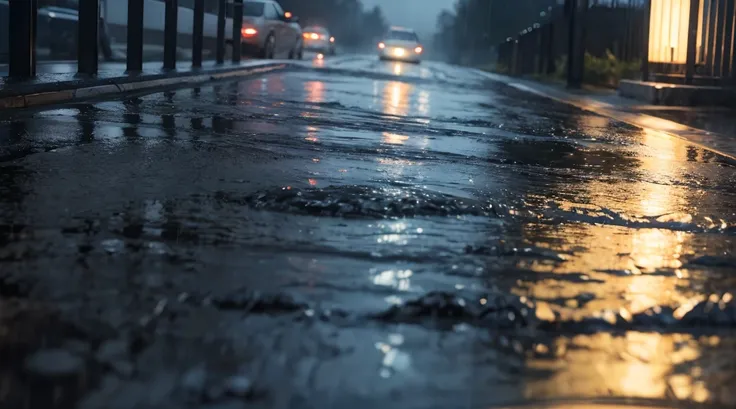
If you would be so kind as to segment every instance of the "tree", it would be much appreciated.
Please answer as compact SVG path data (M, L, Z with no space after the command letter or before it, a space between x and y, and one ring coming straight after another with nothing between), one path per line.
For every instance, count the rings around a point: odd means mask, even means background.
M381 9L377 7L365 12L361 0L280 0L282 7L300 17L300 22L302 26L316 25L325 26L341 45L358 47L370 44L388 28Z
M540 13L548 11L548 7L558 4L558 0L456 0L454 12L443 12L438 18L438 31L435 37L437 43L453 61L458 62L463 56L476 55L489 52L491 47L502 42L507 38L515 36L521 31L543 19Z

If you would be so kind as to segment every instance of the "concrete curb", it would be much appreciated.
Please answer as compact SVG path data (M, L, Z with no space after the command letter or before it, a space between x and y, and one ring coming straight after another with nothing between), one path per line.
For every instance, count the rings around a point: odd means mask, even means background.
M261 74L281 70L291 66L290 64L281 62L273 62L254 66L238 67L208 73L194 72L169 78L158 78L160 75L150 75L157 78L146 80L146 76L138 77L121 77L111 79L109 84L87 86L83 85L74 85L69 88L46 92L9 96L0 98L0 109L26 108L77 101L91 98L108 97L131 92L139 92L167 87L185 87L223 79Z
M478 70L485 77L516 89L569 105L640 128L655 132L666 138L676 138L687 142L699 148L711 151L721 156L730 164L736 166L736 145L721 143L723 141L728 141L728 137L688 126L672 121L641 113L627 112L614 105L584 96L566 93L540 84Z

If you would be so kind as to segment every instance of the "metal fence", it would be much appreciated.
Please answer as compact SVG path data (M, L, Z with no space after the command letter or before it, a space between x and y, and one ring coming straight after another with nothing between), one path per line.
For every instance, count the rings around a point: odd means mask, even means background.
M678 10L667 10L661 0L652 0L651 5L652 27L649 40L649 79L667 82L683 82L691 84L712 85L726 85L736 83L736 53L734 49L734 30L736 19L736 0L680 0L681 6ZM666 24L669 17L670 24Z
M55 30L56 34L71 32L72 39L62 45L76 58L79 73L85 75L97 75L99 66L100 51L109 58L109 35L116 35L124 41L126 66L129 72L138 72L142 70L144 58L144 32L147 47L154 36L162 44L163 52L160 56L164 69L175 69L177 62L177 50L183 43L191 49L191 63L193 67L201 67L203 60L203 50L212 51L217 63L224 63L226 56L226 43L232 45L231 56L233 63L241 60L240 49L243 0L66 0L61 7L57 7L57 0L0 0L0 22L7 20L7 24L0 24L0 30L8 30L0 35L0 56L7 60L9 77L27 78L35 76L37 61L37 47L40 35L42 40L53 36L53 27L45 27L49 16L58 18L64 13L63 17L69 21L61 30Z
M615 59L618 64L641 67L631 77L651 81L711 85L736 85L736 9L735 0L567 0L565 6L554 9L545 21L535 23L498 46L498 62L513 75L549 75L562 72L571 86L578 86L584 79L586 55L589 62L599 58Z

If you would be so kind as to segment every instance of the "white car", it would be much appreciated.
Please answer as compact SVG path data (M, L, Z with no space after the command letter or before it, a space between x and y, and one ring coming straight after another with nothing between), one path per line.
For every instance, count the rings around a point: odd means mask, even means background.
M335 39L326 28L318 26L310 26L303 29L303 42L305 50L313 51L331 55L335 55Z
M271 0L245 0L243 4L243 23L241 31L241 48L243 55L269 59L287 57L291 59L301 59L303 46L302 34L297 17L288 12L283 11L278 2Z
M420 63L423 49L415 32L411 29L398 27L392 27L378 45L379 58L382 60L391 60L404 61L416 63Z

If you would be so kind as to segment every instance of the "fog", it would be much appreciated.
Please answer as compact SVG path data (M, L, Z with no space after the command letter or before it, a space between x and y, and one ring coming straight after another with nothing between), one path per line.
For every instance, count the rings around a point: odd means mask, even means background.
M444 9L452 9L455 0L362 0L362 2L367 9L377 5L381 7L390 25L397 25L410 27L415 29L424 38L429 38L435 31L435 24L437 15Z

